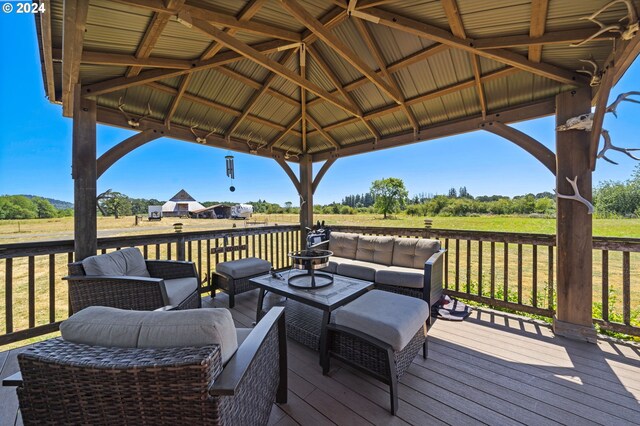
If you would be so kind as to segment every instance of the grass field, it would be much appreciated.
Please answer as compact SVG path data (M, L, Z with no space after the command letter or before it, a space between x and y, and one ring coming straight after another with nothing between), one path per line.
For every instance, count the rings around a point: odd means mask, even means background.
M538 307L548 307L546 292L549 280L546 247L538 248L535 269L533 259L533 245L523 245L521 271L517 270L518 246L511 243L508 248L508 263L504 263L504 246L497 242L494 275L497 298L502 293L506 282L508 299L516 302L519 298L526 304L532 304L534 268L537 273ZM68 312L66 283L61 279L66 273L67 255L56 255L54 259L55 275L53 282L55 312L51 311L49 271L49 256L34 257L35 281L35 324L47 324L53 314L55 320L65 319ZM124 217L119 219L99 217L98 221L99 237L157 233L174 233L172 223L182 222L184 232L249 226L244 221L166 218L159 222L149 222L145 219L136 226L134 217ZM490 244L482 244L482 264L479 263L479 243L473 241L467 258L467 243L462 241L459 248L459 275L455 274L456 249L452 240L449 247L448 282L451 289L457 284L463 292L468 287L476 294L480 282L484 296L490 294ZM555 234L555 219L495 216L491 217L433 217L433 227L442 229L496 231ZM43 220L0 221L0 244L66 239L73 239L73 218ZM15 258L12 265L14 330L25 329L28 325L29 258ZM316 215L315 219L325 222L329 225L348 225L422 228L424 218L400 215L383 221L380 215L360 214L356 215ZM610 311L613 318L620 322L622 310L622 252L610 251L609 258ZM640 220L630 219L619 220L594 219L594 235L617 237L640 237ZM640 253L631 253L631 309L632 323L640 325ZM601 310L602 290L602 252L594 250L593 286L594 316ZM298 216L294 214L260 215L256 213L251 221L265 222L269 225L298 223ZM6 299L5 286L6 263L0 260L0 319L6 317L6 308L3 303ZM518 295L517 284L520 275L523 289ZM0 321L0 333L6 333L6 324ZM156 254L150 246L150 258ZM165 258L166 254L161 252L160 257ZM194 260L198 254L192 252Z

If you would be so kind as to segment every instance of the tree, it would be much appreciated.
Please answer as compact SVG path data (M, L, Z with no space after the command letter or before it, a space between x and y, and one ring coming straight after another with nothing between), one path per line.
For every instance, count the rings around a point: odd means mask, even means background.
M457 198L457 194L456 189L452 187L449 191L448 193L448 197L451 198Z
M293 203L291 201L287 201L286 203L285 201L285 209L287 213L290 213L292 208Z
M38 197L34 197L31 201L32 201L36 208L36 212L38 218L53 218L57 216L57 211L53 205L47 200L43 198Z
M131 215L132 210L132 206L131 202L127 196L121 193L111 191L108 198L101 199L100 209L103 214L109 215L113 215L117 220L120 216Z
M375 201L374 205L377 210L382 213L386 220L388 213L394 213L404 206L408 196L408 192L402 180L397 178L387 178L372 182L371 190L370 191Z

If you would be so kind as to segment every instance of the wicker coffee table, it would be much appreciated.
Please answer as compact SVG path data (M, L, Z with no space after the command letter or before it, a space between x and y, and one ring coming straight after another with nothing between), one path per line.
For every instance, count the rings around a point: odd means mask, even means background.
M288 337L315 350L320 350L320 340L326 335L326 326L329 322L332 311L354 300L375 287L373 282L338 275L334 275L332 284L325 287L313 289L303 289L288 285L288 279L299 274L305 274L305 271L292 270L281 272L275 277L270 274L262 275L251 279L251 283L260 288L257 310L256 322L265 314L264 307L277 305L286 307L285 316Z

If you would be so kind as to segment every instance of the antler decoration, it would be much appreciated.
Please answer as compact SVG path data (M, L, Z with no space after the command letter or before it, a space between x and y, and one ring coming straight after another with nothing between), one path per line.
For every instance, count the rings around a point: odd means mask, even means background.
M583 62L589 64L593 67L593 71L587 70L586 69L576 70L576 72L586 74L591 77L590 84L591 87L598 86L601 84L602 74L603 74L598 65L592 57L591 59L587 60L580 59L580 62Z
M620 94L612 104L606 108L606 113L612 113L617 119L617 108L620 103L624 101L636 103L640 103L640 100L628 99L631 96L640 95L640 92L636 91L631 91Z
M253 138L252 136L252 132L250 132L246 142L249 148L249 153L253 154L257 154L259 149L260 149L267 145L267 143L263 141L261 137L258 140L256 146L252 145Z
M640 161L640 158L636 157L629 152L632 151L640 151L640 149L627 148L623 148L617 147L612 144L610 136L607 130L603 129L601 133L604 139L604 145L602 150L597 154L597 158L601 158L613 164L617 165L619 164L611 160L605 156L605 152L609 150L613 150L615 151L622 152L631 158Z
M584 40L578 43L570 44L571 47L575 47L580 46L592 40L598 36L607 32L611 32L620 33L623 40L629 40L635 37L640 28L636 11L632 0L613 0L591 15L589 16L579 18L585 20L589 20L598 25L601 28L596 33ZM608 25L602 23L597 18L601 13L618 3L624 3L627 7L627 14L618 21L621 22L627 19L627 24L626 26L620 23L616 23Z
M291 154L290 155L289 150L287 150L284 155L285 160L289 160L291 158L296 158L294 159L299 160L299 155L297 154Z
M207 138L212 134L216 132L217 132L217 128L214 127L212 130L203 137L199 137L194 130L198 128L198 124L193 125L193 123L190 127L191 134L192 133L195 137L197 142L202 144L206 144L207 142ZM208 124L207 127L209 127Z
M147 108L142 116L138 118L133 117L128 114L124 109L125 104L122 101L122 96L119 100L118 108L123 114L127 120L127 123L133 128L138 128L140 125L140 121L148 117L152 114L152 111L149 103L147 104Z
M556 194L558 198L568 199L572 199L580 202L587 206L588 214L592 214L594 212L594 208L591 202L580 195L579 190L577 186L577 176L572 180L567 177L564 178L571 184L573 189L574 193L573 195L564 195L559 193L555 190Z

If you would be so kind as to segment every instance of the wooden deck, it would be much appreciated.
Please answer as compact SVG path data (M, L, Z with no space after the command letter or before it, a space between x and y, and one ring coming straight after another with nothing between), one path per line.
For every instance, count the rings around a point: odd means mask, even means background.
M329 378L321 374L316 353L294 342L289 343L289 403L273 407L270 423L276 425L374 424L453 425L488 424L510 425L515 424L539 425L640 424L640 346L602 340L596 345L576 342L554 336L548 326L515 316L491 311L475 311L469 319L460 323L437 321L429 334L429 358L425 361L419 355L400 382L399 391L400 403L397 416L391 416L388 411L389 398L386 386L334 361ZM0 388L0 425L21 424L17 407L17 400L14 388ZM257 293L246 293L236 297L236 307L232 312L238 326L252 326ZM17 371L16 356L19 350L0 353L1 378ZM206 306L226 306L226 297L223 293L214 300L205 299Z

